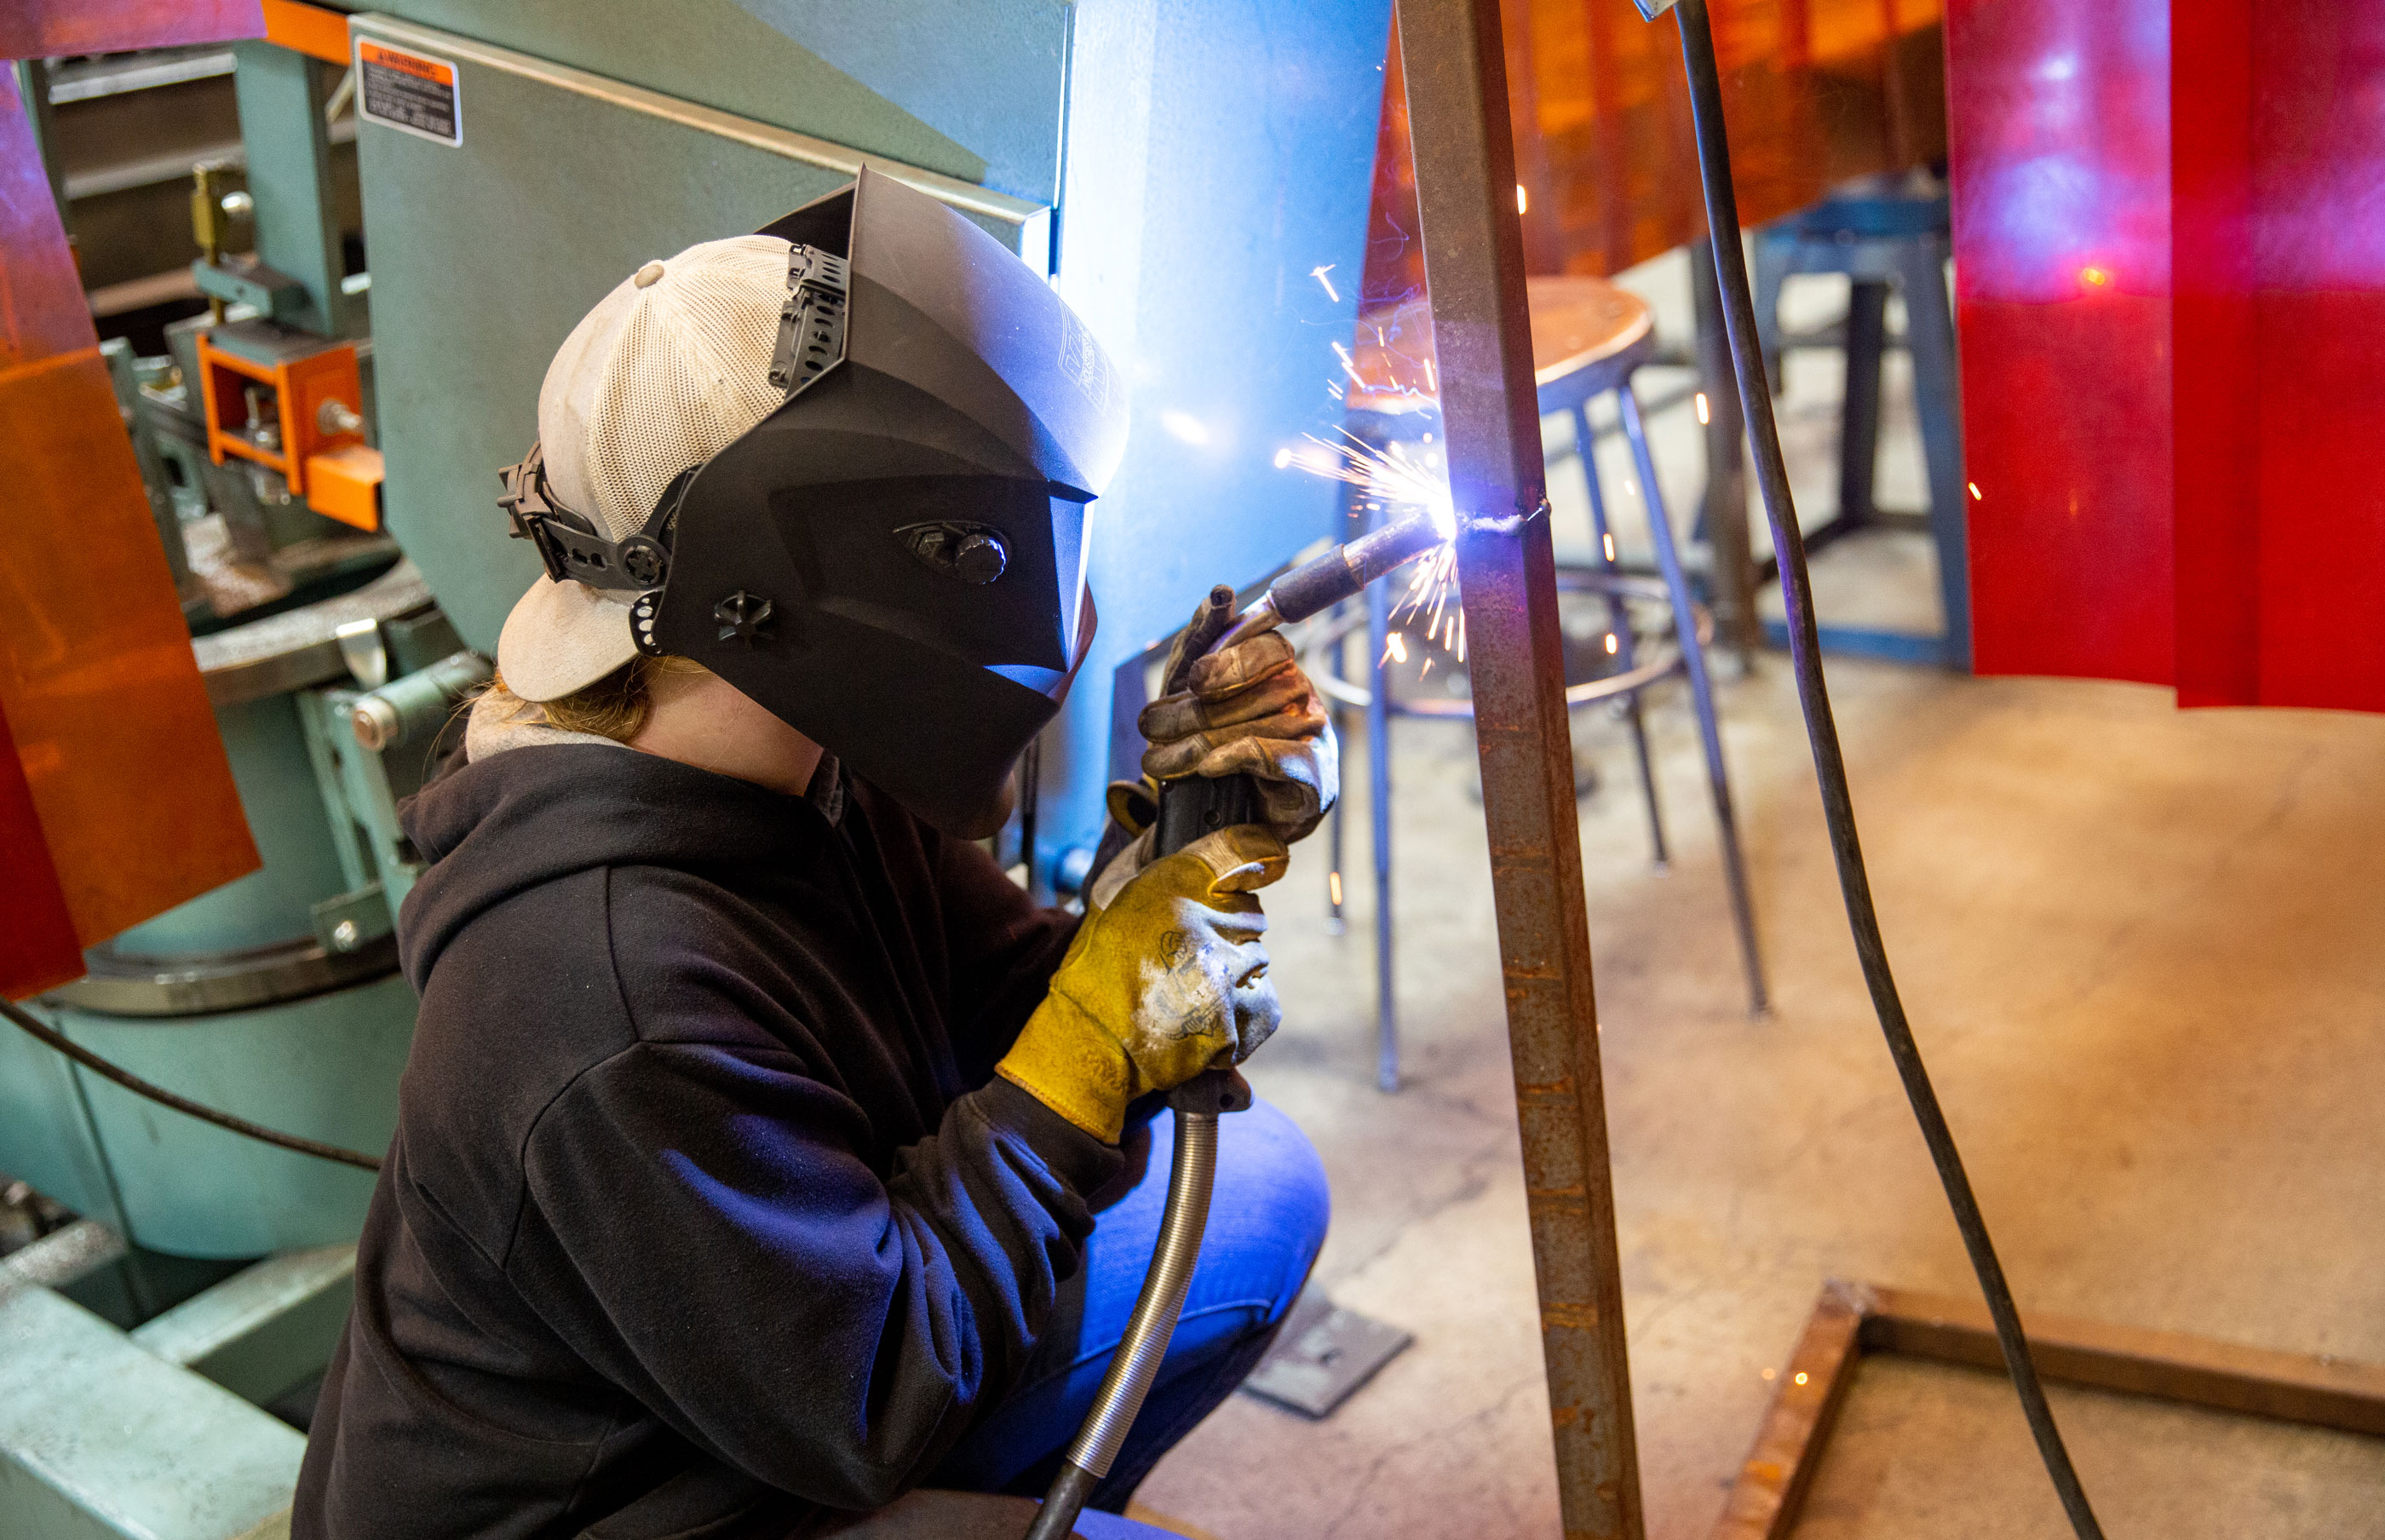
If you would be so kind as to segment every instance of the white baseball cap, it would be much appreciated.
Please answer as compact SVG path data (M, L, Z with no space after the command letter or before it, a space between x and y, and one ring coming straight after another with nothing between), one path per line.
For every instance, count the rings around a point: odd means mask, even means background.
M788 283L789 242L754 235L701 243L665 261L649 261L608 294L571 332L549 366L540 394L538 422L546 476L556 501L589 519L606 540L620 541L643 529L672 480L743 435L787 400L768 377ZM523 701L554 701L602 679L635 657L628 597L542 575L514 607L500 634L497 664L507 688Z

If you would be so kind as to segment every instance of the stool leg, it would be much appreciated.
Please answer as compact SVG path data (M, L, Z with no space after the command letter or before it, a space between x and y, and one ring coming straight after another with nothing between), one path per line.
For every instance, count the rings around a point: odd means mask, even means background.
M1379 1089L1389 1094L1399 1089L1400 1072L1393 970L1393 931L1388 679L1384 666L1392 597L1380 582L1366 590L1369 697L1367 717L1368 776L1375 900L1378 1082Z
M1770 393L1778 397L1784 391L1785 357L1779 310L1782 289L1793 265L1799 237L1789 232L1779 230L1757 231L1754 237L1754 293L1759 346Z
M1669 858L1660 803L1646 735L1640 692L1635 690L1624 697L1626 719L1633 745L1650 826L1653 864L1661 870L1669 867ZM1599 545L1601 568L1610 573L1620 571L1619 557L1608 554L1613 546L1612 532L1594 456L1594 441L1583 405L1573 407L1578 449L1584 468L1594 537ZM1607 595L1609 622L1617 640L1617 658L1626 671L1635 666L1636 646L1628 609L1619 595Z
M1876 511L1875 490L1888 284L1882 280L1852 279L1846 327L1845 380L1842 400L1838 521L1851 529L1871 521Z
M1756 613L1742 415L1724 319L1712 240L1701 239L1691 244L1696 349L1702 387L1706 396L1709 421L1704 433L1707 476L1701 518L1713 558L1715 611L1725 649L1735 655L1740 678L1754 674L1762 629Z
M1329 934L1342 935L1346 927L1343 900L1344 843L1343 810L1347 796L1339 797L1327 815L1329 858L1327 926ZM1345 634L1330 645L1327 660L1330 676L1339 682L1348 680L1346 652L1349 639ZM1337 699L1329 704L1329 716L1337 737L1346 740L1347 712Z
M1967 530L1968 507L1964 479L1959 378L1954 328L1944 282L1945 243L1942 237L1931 236L1900 244L1900 281L1907 313L1907 344L1915 373L1915 394L1924 444L1930 496L1929 519L1937 553L1945 625L1944 663L1955 670L1968 672L1971 667L1971 631L1968 595Z
M1747 879L1738 836L1706 661L1696 632L1691 592L1681 567L1631 382L1627 380L1616 394L1624 431L1633 454L1658 558L1674 608L1674 627L1688 675L1706 762L1728 888L1747 979L1751 1014L1761 1017L1768 1011L1768 999Z

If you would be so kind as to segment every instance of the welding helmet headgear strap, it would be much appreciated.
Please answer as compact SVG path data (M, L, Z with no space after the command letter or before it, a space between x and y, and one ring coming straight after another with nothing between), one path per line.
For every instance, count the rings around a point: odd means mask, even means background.
M531 540L549 577L556 582L576 581L596 589L637 594L662 587L668 579L672 530L680 504L701 467L689 467L669 482L643 528L616 543L596 532L593 520L565 506L556 495L544 470L543 443L534 441L524 460L499 472L505 491L497 502L511 522L511 537Z

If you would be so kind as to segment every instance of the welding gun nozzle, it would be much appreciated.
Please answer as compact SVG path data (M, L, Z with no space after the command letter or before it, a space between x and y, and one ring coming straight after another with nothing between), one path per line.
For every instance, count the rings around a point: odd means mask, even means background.
M1378 529L1289 572L1273 585L1269 594L1280 621L1291 622L1308 618L1362 591L1369 582L1442 545L1443 537L1430 516L1419 516Z

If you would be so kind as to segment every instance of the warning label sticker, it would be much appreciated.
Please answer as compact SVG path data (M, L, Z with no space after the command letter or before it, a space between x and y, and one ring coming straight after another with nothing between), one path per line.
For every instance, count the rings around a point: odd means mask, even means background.
M356 54L359 117L368 120L452 145L461 145L458 71L453 63L360 37Z

